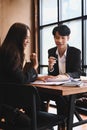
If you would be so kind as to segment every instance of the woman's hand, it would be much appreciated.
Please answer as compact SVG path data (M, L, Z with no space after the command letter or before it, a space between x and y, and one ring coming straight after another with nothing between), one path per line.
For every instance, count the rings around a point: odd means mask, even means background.
M38 59L36 53L32 53L30 56L31 66L32 67L36 70L38 67Z
M55 76L48 75L44 76L41 76L36 79L44 82L46 82L49 78L53 78Z
M50 80L53 81L54 80L55 82L55 78L57 80L67 80L71 77L67 74L60 74L56 76L49 75L43 76L38 76L37 80L39 80L45 82Z

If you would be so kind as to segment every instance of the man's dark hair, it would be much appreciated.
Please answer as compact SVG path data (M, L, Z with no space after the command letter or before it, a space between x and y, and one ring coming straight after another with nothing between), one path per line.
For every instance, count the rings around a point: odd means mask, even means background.
M66 25L61 25L54 27L54 28L52 32L52 33L54 36L57 31L61 36L69 36L69 35L71 32L70 28Z

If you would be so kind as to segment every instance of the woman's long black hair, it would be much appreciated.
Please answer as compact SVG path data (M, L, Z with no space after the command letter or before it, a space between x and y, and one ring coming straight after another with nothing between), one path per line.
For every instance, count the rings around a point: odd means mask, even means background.
M15 69L21 62L21 67L22 67L24 59L24 47L23 45L25 37L26 39L27 34L27 30L31 31L30 30L29 27L26 25L22 23L14 23L9 29L7 34L2 44L1 49L3 53L4 51L4 55L9 57L10 57L11 61L10 60L11 64L14 64L14 68L12 69ZM6 56L5 58L6 61ZM6 52L6 55L5 54Z

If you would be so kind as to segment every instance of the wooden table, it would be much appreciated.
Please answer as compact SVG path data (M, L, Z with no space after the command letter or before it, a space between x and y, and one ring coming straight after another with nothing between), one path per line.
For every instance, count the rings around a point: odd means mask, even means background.
M87 92L87 86L83 86L79 87L75 86L65 86L59 85L61 86L57 85L59 86L55 85L57 86L53 85L45 85L35 84L33 85L37 87L39 91L47 93L47 94L56 95L69 96L69 112L67 126L67 130L72 130L73 127L86 123L87 123L87 120L82 120L82 119L78 113L75 113L75 108L75 107L74 103L77 95L83 93ZM74 114L76 114L77 117L79 121L74 123L73 122L73 118Z

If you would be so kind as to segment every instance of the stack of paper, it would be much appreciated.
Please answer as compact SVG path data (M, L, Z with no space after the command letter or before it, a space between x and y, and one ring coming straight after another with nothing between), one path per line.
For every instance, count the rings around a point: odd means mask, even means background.
M83 82L87 82L87 76L80 76L81 81Z
M58 77L54 76L55 77L49 78L45 81L35 80L37 81L32 82L32 84L36 84L47 85L57 85L70 86L81 86L82 82L83 83L81 79L85 77L81 77L77 79L74 79L70 77L64 77L66 76L62 77L64 76L60 77L62 76ZM87 76L85 81L87 82Z
M32 82L32 84L36 84L49 85L61 85L67 82L71 81L71 79L69 77L65 78L58 78L54 76L55 77L49 78L45 81L35 80L37 81Z

